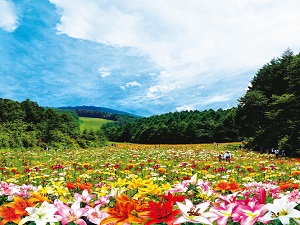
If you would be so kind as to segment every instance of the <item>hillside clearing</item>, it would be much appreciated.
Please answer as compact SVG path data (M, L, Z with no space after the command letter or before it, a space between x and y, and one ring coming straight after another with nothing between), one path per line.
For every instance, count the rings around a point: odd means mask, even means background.
M79 117L80 121L81 121L80 128L81 132L86 129L87 130L92 130L92 129L96 131L97 130L99 130L102 125L109 122L113 122L110 120L108 120L100 118L81 117Z

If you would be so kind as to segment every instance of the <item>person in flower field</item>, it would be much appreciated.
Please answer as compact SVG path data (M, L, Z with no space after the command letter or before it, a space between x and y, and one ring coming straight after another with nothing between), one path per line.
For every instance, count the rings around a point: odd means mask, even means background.
M285 157L286 157L286 154L284 149L282 149L281 152L282 156Z
M275 156L278 160L279 156L279 150L277 149L274 150Z
M224 155L224 159L228 162L230 162L232 157L232 156L229 152L228 150Z
M221 162L223 157L222 158L222 153L223 152L219 153L218 158L219 162Z

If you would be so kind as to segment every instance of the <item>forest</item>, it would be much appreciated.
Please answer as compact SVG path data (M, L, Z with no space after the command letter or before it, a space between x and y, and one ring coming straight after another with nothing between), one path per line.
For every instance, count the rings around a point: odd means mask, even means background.
M288 49L279 57L273 59L256 72L245 94L237 100L237 106L229 109L221 109L215 110L171 112L165 114L146 117L141 117L129 115L122 115L105 112L94 111L89 108L81 109L74 107L67 110L41 107L28 99L22 102L18 102L7 99L0 99L0 148L35 147L50 146L56 148L60 148L72 146L86 147L106 145L107 141L160 144L173 144L204 143L243 141L247 142L248 148L257 150L261 148L266 149L276 148L286 150L288 155L294 155L300 153L300 55L295 55ZM100 130L80 132L78 115L92 116L116 120L102 126Z
M41 107L35 102L33 102L28 99L22 102L18 102L8 99L4 99L0 98L0 148L31 148L35 147L60 149L74 147L95 147L104 145L106 142L106 138L101 130L80 132L78 115L72 111L61 110L50 108Z
M225 142L236 141L240 139L234 122L236 110L237 109L234 108L225 110L220 109L216 111L211 109L200 112L201 111L186 111L163 114L164 115L156 115L145 118L138 118L127 121L122 121L104 124L101 128L110 140L116 141L141 143L160 144L171 143L175 144L200 143Z
M137 116L132 114L120 111L107 108L91 106L77 106L73 107L59 107L58 109L68 110L75 111L78 116L81 117L101 118L105 119L110 120L116 121L123 117L137 117Z

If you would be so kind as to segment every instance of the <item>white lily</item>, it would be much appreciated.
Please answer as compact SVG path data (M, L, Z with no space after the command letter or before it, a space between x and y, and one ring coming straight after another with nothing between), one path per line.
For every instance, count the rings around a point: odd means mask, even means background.
M45 225L49 222L50 223L55 222L59 222L59 220L53 216L58 209L52 204L47 203L49 202L44 201L39 208L31 207L27 207L26 210L29 214L29 216L24 217L19 223L18 225L22 225L27 222L33 221L37 225Z
M198 177L196 172L190 179L190 183L191 183L196 185L198 180Z
M264 215L264 219L267 220L273 220L278 219L280 220L282 224L290 224L290 218L300 218L300 211L299 211L293 208L298 204L294 202L289 202L287 197L285 196L279 199L275 199L273 204L269 203L265 206L269 211Z
M181 212L182 216L178 218L177 219L174 224L179 224L187 222L196 223L206 224L210 225L213 223L207 218L214 217L215 217L215 214L210 212L205 212L208 207L210 206L210 202L204 202L200 204L196 205L193 205L192 201L188 200L190 199L185 199L185 204L184 204L180 202L176 202L177 205Z

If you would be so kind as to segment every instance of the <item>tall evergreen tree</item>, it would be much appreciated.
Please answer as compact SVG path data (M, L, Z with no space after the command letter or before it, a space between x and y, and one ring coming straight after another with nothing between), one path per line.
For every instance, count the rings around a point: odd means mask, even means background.
M299 138L300 131L299 126L300 119L299 114L299 95L300 85L299 81L300 73L300 55L294 55L289 48L279 58L270 60L271 62L263 66L254 77L249 88L244 96L239 99L236 120L239 130L244 137L248 138L250 142L250 146L257 149L261 146L268 148L277 148L284 149L293 154L300 151Z

